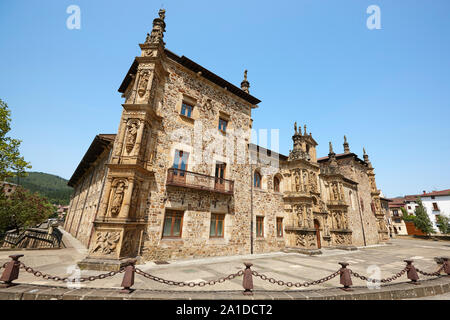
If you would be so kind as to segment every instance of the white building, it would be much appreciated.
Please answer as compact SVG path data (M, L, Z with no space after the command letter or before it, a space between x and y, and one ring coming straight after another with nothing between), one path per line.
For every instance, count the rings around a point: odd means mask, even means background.
M434 229L439 232L436 222L439 215L444 215L450 218L450 189L439 191L435 191L421 194L420 197L430 219L433 224Z

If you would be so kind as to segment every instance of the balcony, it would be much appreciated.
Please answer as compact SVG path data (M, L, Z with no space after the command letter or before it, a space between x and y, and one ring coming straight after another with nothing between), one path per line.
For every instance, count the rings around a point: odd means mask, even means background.
M174 168L168 169L167 179L166 186L175 186L208 191L226 194L233 194L234 190L234 181L229 180L225 179L207 175Z

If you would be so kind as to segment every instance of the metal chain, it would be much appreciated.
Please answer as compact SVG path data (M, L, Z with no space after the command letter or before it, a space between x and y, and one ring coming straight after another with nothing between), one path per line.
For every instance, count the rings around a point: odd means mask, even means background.
M420 270L416 268L416 271L421 274L427 276L440 276L440 274L444 267L444 265L442 265L439 269L438 271L430 273L423 271Z
M68 282L77 282L94 281L99 279L103 279L109 277L115 276L117 274L122 273L125 271L125 267L121 267L119 271L112 271L108 273L101 274L94 276L83 277L77 278L73 278L69 279L69 277L52 276L39 271L34 270L33 268L29 267L22 263L20 263L20 268L22 268L27 272L32 274L37 277L41 277L47 280L59 281Z
M359 278L364 281L368 281L374 283L378 282L385 283L391 282L396 279L402 276L408 269L406 266L404 269L390 277L383 279L374 279L366 277L355 272L351 270L350 271L351 274L358 278Z
M233 280L235 277L242 276L244 273L243 269L236 273L228 275L228 276L220 278L216 280L205 281L197 282L187 282L168 280L154 276L150 274L145 272L138 268L135 269L135 270L137 274L144 276L146 278L165 284L170 285L174 285L182 287L186 286L191 287L200 286L198 287L203 287L207 285L214 285L218 283L222 283L228 280Z
M277 284L281 286L294 287L292 286L299 287L308 287L311 285L315 285L323 283L332 279L338 275L340 274L340 270L339 270L335 272L326 277L322 278L321 279L308 282L299 282L295 283L291 282L286 282L281 280L277 280L273 278L267 276L263 274L261 274L256 271L252 271L252 275L253 275L262 279L263 280L268 281L273 284Z

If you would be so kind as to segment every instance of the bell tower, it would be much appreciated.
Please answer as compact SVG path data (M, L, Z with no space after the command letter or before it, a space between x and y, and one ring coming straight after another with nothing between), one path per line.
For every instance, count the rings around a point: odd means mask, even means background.
M160 115L165 80L167 75L164 64L165 58L163 37L165 30L165 10L160 10L157 18L153 20L153 27L151 33L147 35L144 43L140 44L141 56L136 57L121 87L125 101L111 156L107 168L108 172L94 224L94 229L91 235L88 257L79 263L80 268L96 270L119 270L124 264L127 258L134 258L139 256L145 230L147 224L145 216L146 203L151 191L151 187L155 180L153 165L156 151L155 146L156 135L162 119Z

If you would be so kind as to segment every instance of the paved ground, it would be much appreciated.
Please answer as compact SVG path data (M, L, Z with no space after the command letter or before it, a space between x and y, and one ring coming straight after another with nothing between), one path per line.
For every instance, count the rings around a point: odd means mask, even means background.
M170 280L181 281L207 281L219 278L243 269L243 261L251 261L254 265L252 269L278 280L298 282L320 279L340 269L338 262L345 261L349 263L352 270L361 274L374 277L379 270L381 278L388 277L404 268L404 259L413 259L417 268L430 272L437 270L437 265L433 258L439 256L450 256L450 242L439 241L404 239L393 239L391 244L360 248L356 251L347 251L332 249L323 249L323 254L319 256L307 256L294 253L275 253L243 256L221 257L179 261L171 261L166 265L157 265L151 262L137 267L155 276ZM15 253L26 255L20 260L27 265L51 275L66 276L72 273L77 261L81 260L86 256L86 251L74 238L65 240L68 244L68 248L53 250L0 251L0 264L10 260L8 256ZM200 291L211 290L221 291L242 289L242 277L212 286L190 288L165 285L136 275L134 288L139 289L162 290ZM122 275L117 275L113 277L83 284L80 287L101 288L119 288L122 280ZM39 278L21 270L19 279L20 283L51 285L65 285ZM299 288L282 287L255 277L254 282L255 290L272 290L295 291ZM330 281L313 287L319 289L340 287L338 276ZM353 278L354 286L365 286L366 282ZM82 276L99 274L99 271L81 271ZM405 274L394 282L403 282L407 281ZM448 293L442 297L449 299ZM422 275L420 279L428 279Z

